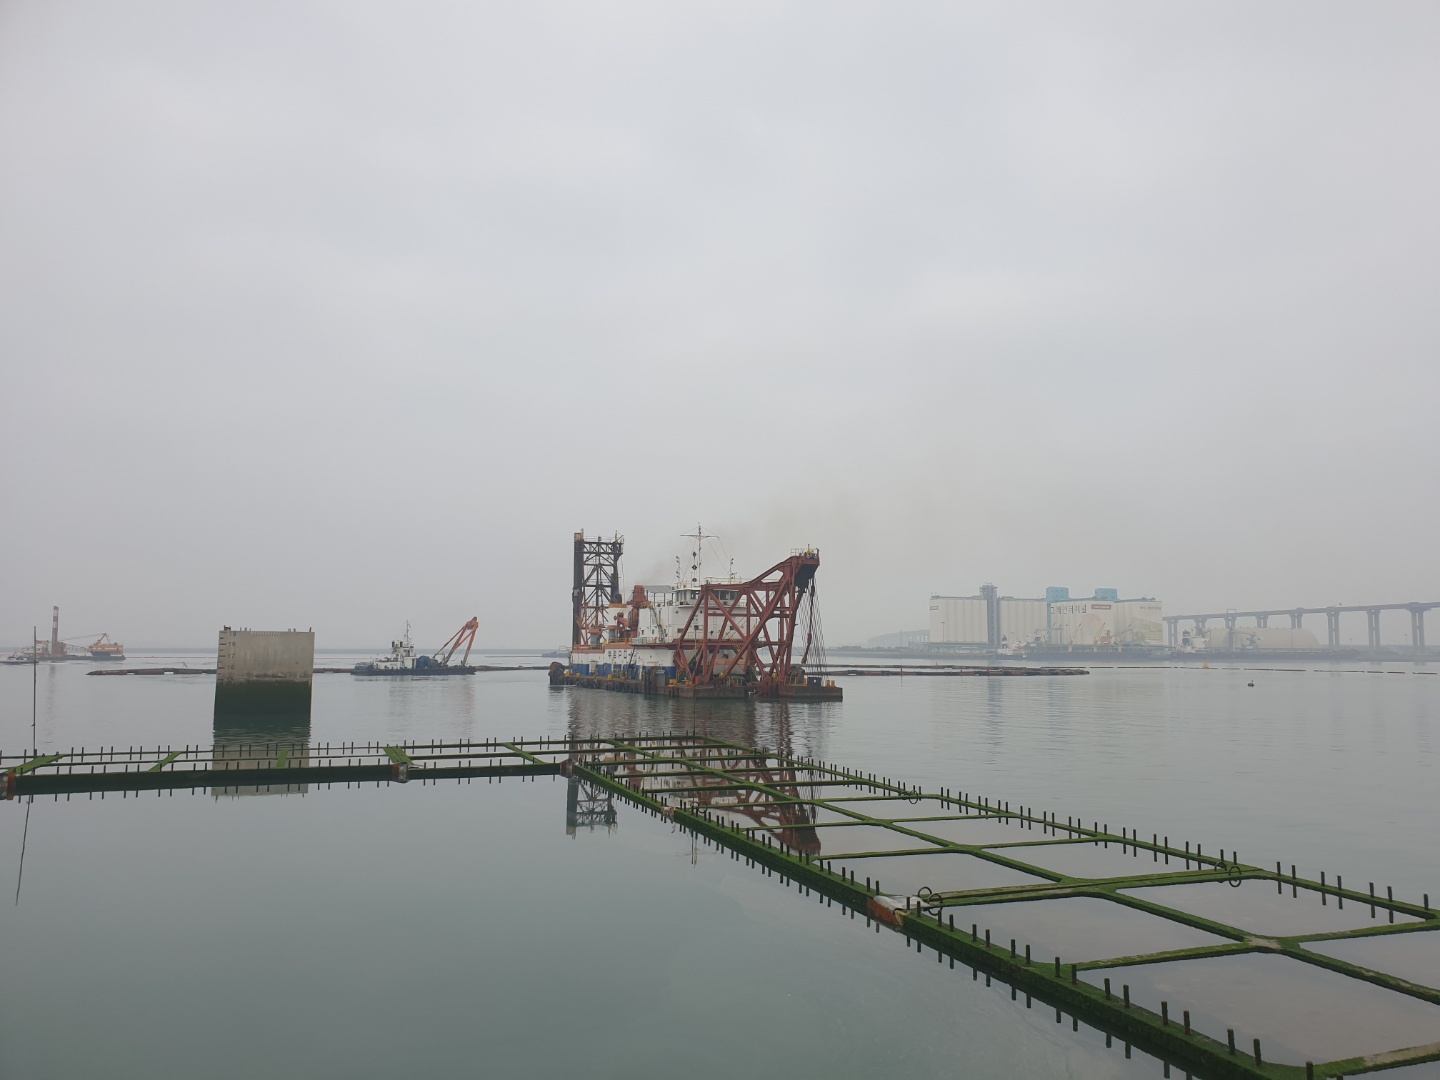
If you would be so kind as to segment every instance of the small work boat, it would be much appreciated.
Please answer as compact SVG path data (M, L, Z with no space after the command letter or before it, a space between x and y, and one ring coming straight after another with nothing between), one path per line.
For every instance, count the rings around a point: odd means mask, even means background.
M366 676L431 676L453 674L473 674L477 669L468 665L468 658L478 626L478 617L473 617L432 655L417 654L411 636L411 628L408 620L402 638L392 641L390 655L355 665L351 674ZM462 643L466 646L459 664L451 664L452 657Z

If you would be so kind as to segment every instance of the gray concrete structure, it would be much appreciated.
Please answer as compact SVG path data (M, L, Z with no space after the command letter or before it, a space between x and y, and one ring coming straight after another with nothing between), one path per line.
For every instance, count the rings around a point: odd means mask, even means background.
M309 714L314 663L314 631L259 631L226 627L220 631L218 644L215 709L217 717L227 714Z
M1228 631L1233 631L1240 618L1255 618L1257 626L1268 626L1268 617L1290 615L1292 629L1301 629L1305 615L1325 615L1327 623L1327 637L1329 648L1340 647L1340 615L1350 613L1364 613L1367 618L1369 646L1377 649L1380 645L1380 616L1383 611L1408 611L1411 617L1411 645L1417 652L1426 649L1424 618L1426 612L1440 607L1440 601L1391 604L1333 605L1327 607L1253 610L1166 616L1168 644L1174 648L1180 641L1180 621L1191 621L1198 630L1204 630L1209 619L1222 619Z

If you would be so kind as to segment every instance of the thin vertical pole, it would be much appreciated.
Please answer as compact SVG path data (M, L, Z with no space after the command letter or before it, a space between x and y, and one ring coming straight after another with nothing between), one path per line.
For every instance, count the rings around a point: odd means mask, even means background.
M38 625L32 625L32 756L38 756L37 716L38 684L38 647L37 643ZM18 884L17 886L17 904L18 902Z
M33 804L33 796L27 801L25 821L22 836L22 843L15 896L13 905L18 906L23 875L23 865L26 848L28 841L28 826L31 808Z

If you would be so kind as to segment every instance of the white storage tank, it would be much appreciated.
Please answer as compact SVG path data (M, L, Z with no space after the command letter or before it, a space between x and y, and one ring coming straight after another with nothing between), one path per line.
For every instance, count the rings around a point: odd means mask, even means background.
M1159 646L1164 644L1164 629L1161 603L1149 598L1116 601L1114 609L1115 639L1124 644L1138 644Z
M934 595L930 601L930 642L937 643L984 645L988 644L987 602L978 596L962 597Z
M1060 601L1049 605L1051 644L1062 646L1103 646L1136 645L1160 646L1165 642L1161 603L1151 598L1117 599L1106 596Z
M1032 643L1038 639L1043 642L1046 638L1048 615L1048 604L1042 599L1003 597L999 601L1002 643Z

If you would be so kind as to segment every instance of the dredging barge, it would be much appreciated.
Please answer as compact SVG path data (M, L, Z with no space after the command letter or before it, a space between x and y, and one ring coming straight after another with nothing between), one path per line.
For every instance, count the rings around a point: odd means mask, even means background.
M796 551L752 580L700 578L702 530L697 527L689 577L677 572L674 585L634 587L628 600L623 599L619 567L624 541L622 536L587 538L582 531L575 534L572 636L568 662L550 665L550 684L659 696L716 699L772 698L809 701L842 701L843 691L833 680L807 672L807 664L823 666L823 646L815 600L815 576L819 566L819 551L812 547ZM803 630L804 644L796 658L796 630Z

